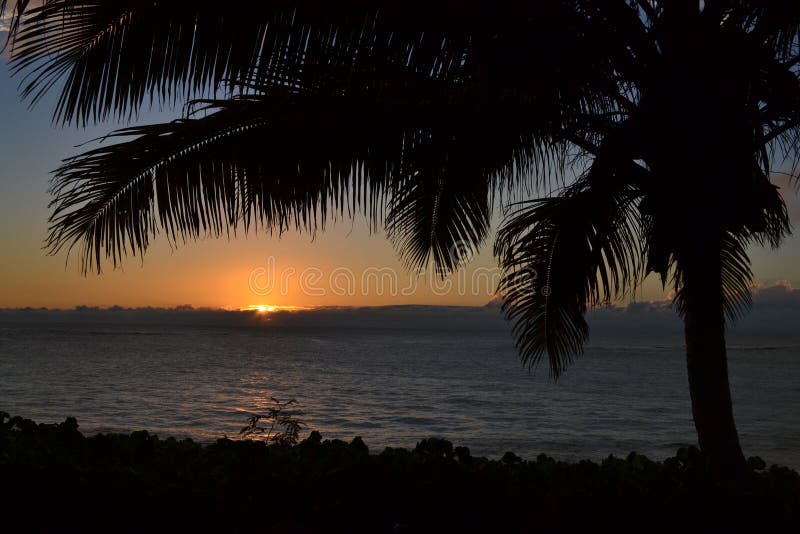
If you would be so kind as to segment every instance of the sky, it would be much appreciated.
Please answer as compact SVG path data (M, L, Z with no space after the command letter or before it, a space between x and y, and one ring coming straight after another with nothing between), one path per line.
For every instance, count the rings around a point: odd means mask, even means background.
M82 275L78 257L48 256L42 247L47 231L50 174L63 158L82 151L76 146L122 125L110 122L85 128L52 126L50 119L53 107L52 95L31 109L18 97L17 84L4 63L0 67L0 246L0 308L34 307L71 308L76 306L171 307L187 304L197 307L237 309L253 305L314 307L319 306L370 306L394 304L481 306L491 300L499 271L491 252L493 232L480 252L459 271L444 282L427 274L418 276L404 268L383 232L370 233L363 218L339 223L316 236L289 233L280 238L263 234L231 239L206 239L171 249L165 238L156 238L144 259L129 257L119 269L107 266L102 274ZM779 252L755 248L750 251L758 287L800 287L800 237L790 237ZM669 295L652 276L632 298L636 301L663 302ZM140 117L140 122L159 122L178 117L180 110L149 110ZM795 226L800 222L800 201L795 190L784 189ZM501 217L497 214L492 228L496 229Z

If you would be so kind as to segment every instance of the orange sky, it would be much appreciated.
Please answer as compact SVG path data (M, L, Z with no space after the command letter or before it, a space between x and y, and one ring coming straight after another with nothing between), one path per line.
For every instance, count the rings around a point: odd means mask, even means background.
M392 247L382 234L370 235L364 223L339 224L312 240L310 236L291 233L280 239L261 234L233 240L209 239L188 244L171 251L165 239L157 239L144 259L130 258L117 271L107 267L103 274L82 276L77 256L65 265L66 256L47 257L40 247L45 228L44 219L34 220L30 227L22 228L4 210L0 223L0 243L4 251L4 260L0 266L0 307L34 307L69 308L79 305L108 306L114 305L170 307L183 304L212 307L239 308L254 304L301 306L412 304L483 305L491 299L497 273L490 243L464 268L444 281L425 275L414 277L398 260ZM638 299L661 300L666 296L654 278L638 294Z
M142 262L139 258L131 258L118 270L106 269L102 275L81 276L77 257L65 267L65 256L51 257L43 255L35 230L14 235L6 230L0 235L6 258L0 267L0 307L34 306L71 307L76 305L173 306L180 304L234 308L260 303L302 306L337 305L367 305L413 303L482 305L492 298L488 281L492 273L493 260L487 248L463 272L440 284L451 284L450 288L430 285L426 276L420 277L414 291L411 273L400 264L391 246L383 235L370 235L363 223L351 227L341 224L312 240L308 235L288 234L280 239L263 235L254 235L236 240L208 239L171 250L164 239L157 240ZM470 278L477 270L478 289L471 290ZM7 229L14 221L2 220L2 226Z

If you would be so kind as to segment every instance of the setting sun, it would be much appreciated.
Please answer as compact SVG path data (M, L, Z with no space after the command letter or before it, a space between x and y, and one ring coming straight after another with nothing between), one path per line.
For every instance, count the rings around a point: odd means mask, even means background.
M272 305L259 304L255 305L250 305L242 309L242 311L255 311L259 313L267 313L276 311L277 307Z
M270 305L268 304L253 304L239 309L242 311L254 311L260 314L264 314L279 311L294 311L298 310L307 309L302 307L294 306Z

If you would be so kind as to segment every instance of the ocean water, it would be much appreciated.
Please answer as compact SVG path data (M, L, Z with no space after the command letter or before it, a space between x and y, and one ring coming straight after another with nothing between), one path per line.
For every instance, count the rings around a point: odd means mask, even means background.
M350 314L343 312L303 321L248 320L234 321L165 320L121 315L110 320L44 313L23 319L0 316L0 410L45 422L57 422L74 415L85 433L149 430L161 436L189 437L203 441L236 436L250 412L262 410L271 397L298 400L309 429L319 430L325 438L351 439L360 435L374 452L386 446L413 447L422 437L437 436L470 448L474 454L497 457L509 450L530 459L543 452L561 459L595 459L637 451L658 459L673 454L678 447L695 442L680 334L624 335L598 333L583 355L556 384L550 379L546 367L530 373L518 360L506 323L474 312L461 322L457 310L442 316L409 310L373 320L380 312ZM730 339L729 362L736 419L745 453L800 469L800 343L794 339Z

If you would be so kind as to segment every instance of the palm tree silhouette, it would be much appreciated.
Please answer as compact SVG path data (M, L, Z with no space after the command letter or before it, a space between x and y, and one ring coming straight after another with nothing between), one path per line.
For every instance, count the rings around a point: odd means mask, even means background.
M55 85L61 88L53 120L81 124L108 119L130 119L148 102L172 103L193 98L183 119L169 123L125 128L109 135L129 138L68 159L55 173L49 251L78 248L85 272L145 251L157 231L174 243L258 226L273 232L323 229L326 220L365 213L375 229L383 223L406 263L449 272L460 265L454 247L477 247L486 240L493 206L550 187L551 196L519 203L498 234L495 250L506 274L500 286L523 360L534 365L546 357L557 378L588 338L587 308L624 297L651 271L675 288L675 306L684 319L692 406L700 444L717 474L738 472L744 462L733 418L726 363L725 326L748 308L751 273L746 248L752 243L776 245L790 231L784 202L769 178L775 159L796 158L800 119L800 8L796 3L760 1L612 1L553 0L520 5L402 2L230 2L174 0L104 2L52 0L35 7L1 1L0 9L12 13L9 43L14 71L23 73L22 94L35 102Z

